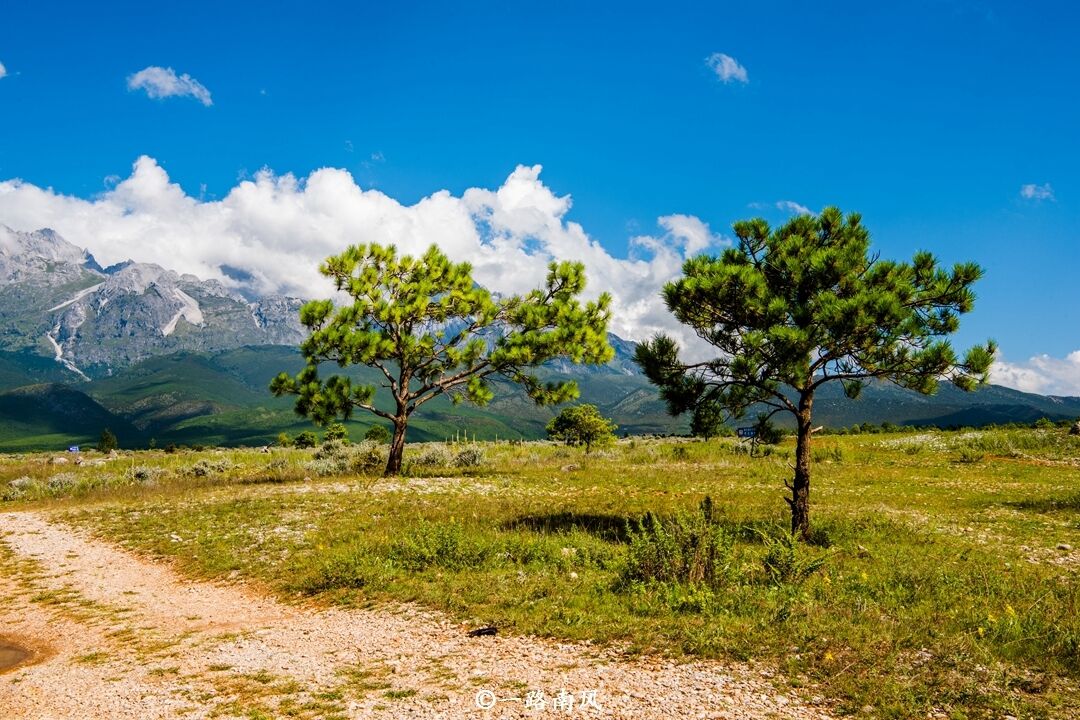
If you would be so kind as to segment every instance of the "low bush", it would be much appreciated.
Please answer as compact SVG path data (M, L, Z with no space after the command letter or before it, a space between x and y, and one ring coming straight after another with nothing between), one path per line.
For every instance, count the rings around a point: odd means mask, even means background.
M151 466L134 466L127 471L126 475L128 479L137 483L145 485L152 485L167 472L162 468Z
M427 447L414 458L410 460L411 464L417 467L425 468L436 467L445 467L450 465L455 460L449 450L439 444Z
M485 455L482 449L478 447L468 447L458 452L454 457L453 461L454 467L463 468L473 468L482 466L485 462Z
M341 440L335 440L323 444L315 452L314 459L303 466L317 476L326 476L350 474L370 475L382 469L387 461L386 449L374 442L366 441L356 444L349 444Z

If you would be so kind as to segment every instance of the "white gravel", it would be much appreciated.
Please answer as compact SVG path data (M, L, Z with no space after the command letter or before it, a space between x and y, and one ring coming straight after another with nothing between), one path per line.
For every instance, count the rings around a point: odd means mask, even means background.
M166 565L151 562L34 513L0 513L0 542L10 550L0 564L0 633L39 652L34 662L0 675L0 708L5 719L242 717L259 708L270 718L298 712L297 717L480 718L828 718L826 710L777 691L760 668L711 662L678 663L658 658L625 659L591 646L512 636L467 638L464 627L436 613L405 605L397 611L289 606L245 585L222 585L185 579ZM477 693L488 690L497 699L493 710L477 708ZM524 707L528 693L543 693L544 707ZM594 692L596 708L581 705ZM561 691L564 707L554 706Z

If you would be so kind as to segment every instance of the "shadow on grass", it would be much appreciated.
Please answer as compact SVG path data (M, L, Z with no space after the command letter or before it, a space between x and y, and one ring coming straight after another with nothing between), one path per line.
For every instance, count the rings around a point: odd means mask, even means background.
M638 518L606 514L576 513L565 511L547 514L523 516L503 523L502 530L518 530L523 529L550 534L569 532L576 530L590 534L609 542L624 543L629 542L629 528L637 524Z
M539 533L554 534L575 531L585 532L606 541L616 543L629 543L632 531L638 528L643 516L626 516L606 514L576 513L562 511L554 513L524 516L502 523L501 530L528 530ZM739 541L752 544L762 544L762 536L777 537L784 533L784 525L772 519L748 520L734 520L722 516L714 518L714 523L723 528L730 536Z
M1080 493L1062 498L1035 498L1003 503L1006 507L1010 507L1018 510L1044 513L1060 511L1080 510Z

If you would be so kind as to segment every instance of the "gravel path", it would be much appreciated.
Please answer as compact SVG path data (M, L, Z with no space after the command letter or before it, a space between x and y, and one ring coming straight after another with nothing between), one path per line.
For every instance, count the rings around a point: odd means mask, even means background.
M463 627L435 613L404 606L400 612L290 606L240 585L222 585L184 579L166 565L151 562L34 513L0 513L0 634L38 652L34 662L0 675L0 706L4 719L276 717L325 718L758 718L828 718L826 711L777 692L759 670L710 662L679 663L651 658L629 661L584 644L564 644L528 637L466 637ZM478 700L495 705L490 710L477 707Z

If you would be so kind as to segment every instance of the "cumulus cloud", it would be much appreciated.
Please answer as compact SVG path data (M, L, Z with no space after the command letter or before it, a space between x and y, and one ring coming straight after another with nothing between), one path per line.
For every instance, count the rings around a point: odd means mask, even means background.
M1020 193L1021 197L1028 200L1034 200L1038 201L1047 200L1054 201L1055 197L1052 187L1048 182L1041 185L1033 184L1025 184L1021 186Z
M695 216L671 214L658 219L659 232L632 238L630 257L614 257L568 217L572 198L557 195L540 180L541 166L518 166L498 189L470 188L459 197L440 190L408 206L376 190L360 188L346 170L323 168L302 179L265 170L239 182L219 201L189 196L154 159L144 156L136 161L131 175L92 200L65 195L18 180L0 181L0 221L20 231L51 227L75 245L88 248L104 266L130 258L221 281L228 286L264 293L286 293L306 298L330 296L332 288L316 271L320 261L350 244L367 242L394 243L401 252L418 254L435 242L452 258L471 261L477 281L499 293L520 293L542 284L549 260L579 260L585 262L590 299L607 290L614 296L612 331L629 339L643 339L660 330L672 333L688 346L696 346L696 338L670 316L658 294L664 283L678 276L685 258L728 243ZM224 270L238 267L248 274L241 282Z
M132 91L141 89L146 91L147 95L152 98L180 97L189 96L194 98L206 106L212 106L211 93L206 87L186 73L178 76L171 67L150 66L128 77L127 82L128 89Z
M7 71L5 66L4 66L2 62L0 62L0 79L4 78L7 74Z
M993 366L991 376L991 382L1027 392L1064 396L1080 396L1080 349L1069 354L1062 358L1056 358L1045 354L1032 357L1021 363L1013 363L998 357Z
M706 64L724 84L735 82L748 83L748 75L746 69L735 58L723 53L712 53L706 60Z

